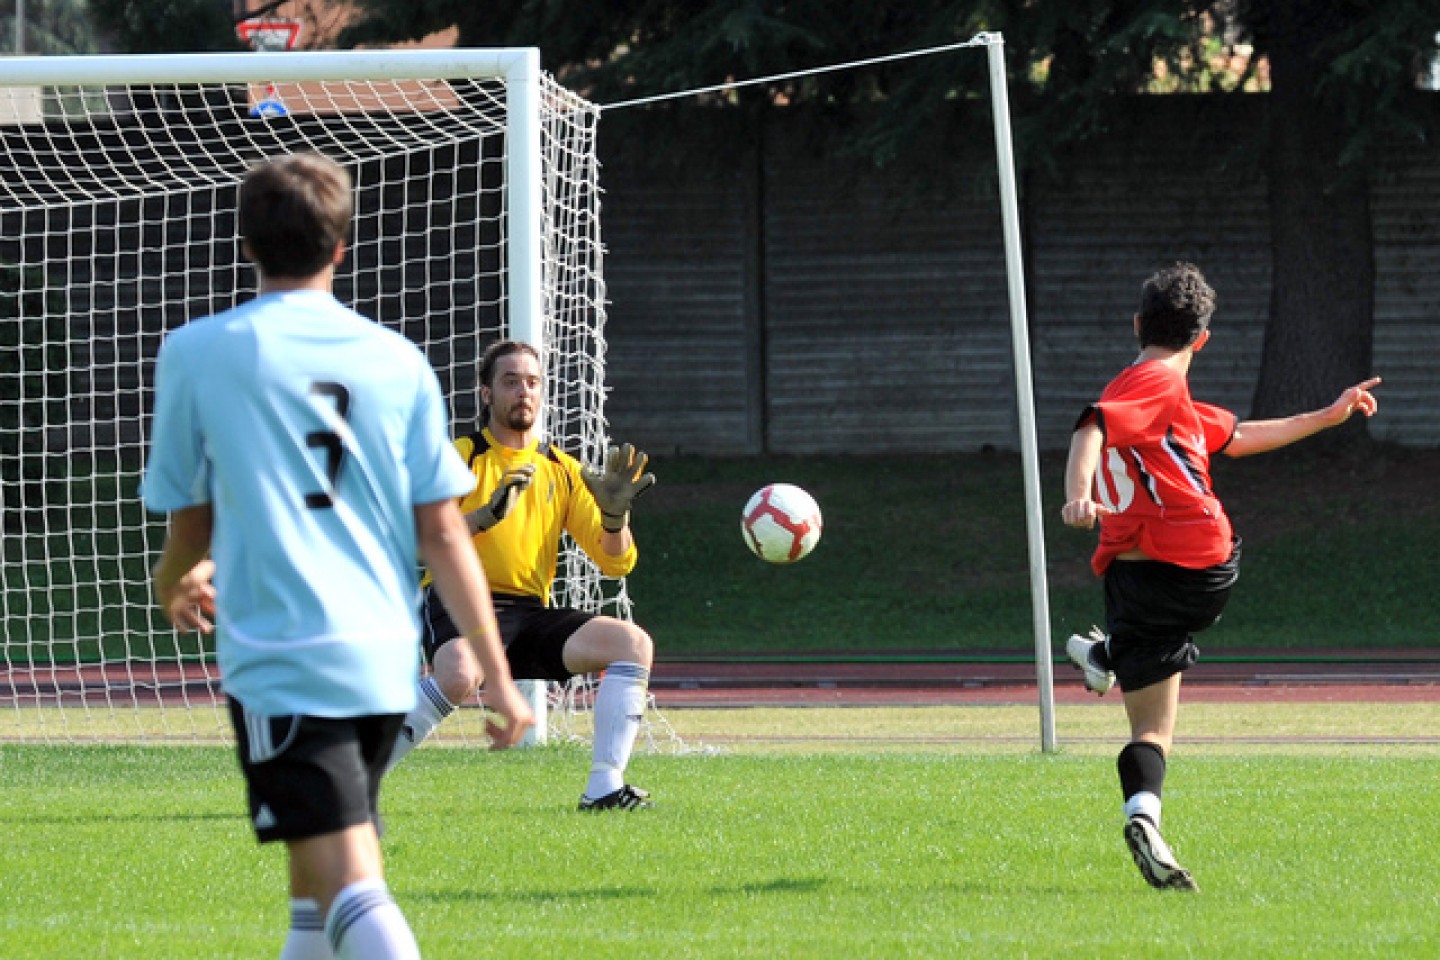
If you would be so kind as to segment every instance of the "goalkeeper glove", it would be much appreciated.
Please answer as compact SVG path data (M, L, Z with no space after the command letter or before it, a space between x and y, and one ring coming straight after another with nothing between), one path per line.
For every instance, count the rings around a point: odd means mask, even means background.
M603 471L587 465L581 468L581 477L600 508L602 527L608 532L620 532L627 525L632 502L657 482L653 474L643 472L648 462L648 456L630 444L609 448Z
M536 470L534 463L526 463L505 472L488 503L471 512L468 516L475 527L475 533L489 530L506 517L513 508L520 492L528 488L533 479Z

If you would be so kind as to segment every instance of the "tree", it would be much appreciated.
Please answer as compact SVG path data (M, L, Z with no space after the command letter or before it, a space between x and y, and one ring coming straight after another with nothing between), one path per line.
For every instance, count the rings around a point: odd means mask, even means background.
M339 38L342 45L415 40L454 25L461 45L542 47L548 70L602 102L714 83L733 78L819 65L896 50L930 41L941 43L984 29L984 16L953 13L952 4L935 0L882 4L867 0L716 0L699 4L673 0L635 0L486 3L446 0L412 3L405 0L349 0L361 15ZM833 74L819 81L790 84L777 91L793 99L872 101L885 92L884 71Z
M1030 105L1043 120L1034 131L1063 143L1103 127L1112 93L1141 88L1157 63L1182 76L1201 73L1204 43L1222 33L1251 48L1250 65L1266 64L1269 78L1268 124L1256 137L1270 185L1272 296L1252 416L1276 416L1327 404L1345 387L1371 374L1375 288L1374 248L1369 206L1368 169L1377 152L1399 137L1427 137L1435 132L1434 96L1418 92L1417 80L1435 58L1440 9L1428 0L1115 0L1078 3L1047 2L1011 11L1032 63L1045 50L1051 57L1044 87L1031 91ZM1365 431L1359 418L1318 442L1336 444Z
M982 29L1005 35L1020 160L1041 167L1075 141L1096 135L1136 91L1189 90L1223 96L1264 85L1256 71L1269 66L1269 124L1256 140L1270 175L1273 294L1253 415L1266 416L1324 405L1344 387L1370 374L1373 332L1374 266L1366 164L1388 137L1428 135L1436 112L1416 89L1416 81L1435 57L1440 11L1432 0L991 0L876 3L865 0L717 0L699 5L671 0L561 0L478 4L465 0L350 0L362 15L341 37L342 44L416 38L456 25L462 45L541 45L551 70L601 103L966 39ZM978 58L935 57L896 69L835 73L787 83L764 94L729 98L742 103L812 101L838 107L887 105L852 134L852 142L882 163L932 127L946 99L985 89ZM1231 73L1229 55L1248 47L1243 66Z
M88 0L96 26L118 53L159 53L227 51L240 49L230 0Z
M7 52L22 52L28 55L66 55L94 53L96 46L84 0L29 0L24 7L24 51L16 51L16 18L10 18L0 23L0 50Z
M1432 57L1440 16L1433 4L1345 2L1341 0L1248 0L1239 9L1259 48L1269 56L1273 83L1267 147L1272 231L1272 295L1253 413L1257 416L1276 415L1325 404L1344 387L1372 373L1375 267L1366 167L1387 134L1422 130L1423 118L1417 115L1415 76Z

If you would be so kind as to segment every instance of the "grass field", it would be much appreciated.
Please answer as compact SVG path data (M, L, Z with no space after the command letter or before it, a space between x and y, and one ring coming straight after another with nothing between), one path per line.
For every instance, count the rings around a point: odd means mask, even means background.
M1440 754L1440 704L1187 704L1166 790L1166 834L1203 889L1196 897L1153 891L1141 882L1121 843L1114 759L1125 732L1117 704L1058 707L1059 755L1039 756L1035 706L665 711L678 739L634 760L632 779L656 792L658 808L631 816L581 817L574 810L588 751L570 745L499 756L436 744L418 752L386 782L386 848L391 883L429 958L1028 957L1432 957L1438 954L1435 766ZM643 559L629 586L662 657L815 651L1029 653L1031 627L1019 459L1009 455L656 463L662 483L635 511ZM47 738L212 740L224 735L219 713L69 708L62 714L7 708L0 724L0 958L245 958L277 955L287 914L282 853L253 843L233 759L224 747L36 745ZM1217 482L1248 545L1243 577L1224 622L1201 639L1205 652L1434 647L1440 454L1379 449L1353 462L1286 454L1217 466ZM754 487L778 479L806 485L827 511L826 537L814 555L795 567L769 567L747 555L738 536L738 510ZM1062 636L1099 618L1101 593L1085 562L1094 537L1062 529L1046 517L1053 632ZM446 728L448 743L475 743L473 710ZM1046 503L1058 504L1059 462L1048 457Z
M385 849L391 882L428 958L495 957L1433 957L1440 946L1434 923L1440 868L1432 832L1440 801L1432 783L1440 741L1346 745L1349 732L1428 734L1440 719L1435 707L1196 705L1185 717L1197 745L1181 744L1166 785L1167 835L1203 889L1196 895L1154 892L1139 879L1120 840L1113 748L1122 722L1113 704L1061 709L1062 753L1044 757L1006 737L1034 727L1033 708L934 708L917 710L671 711L670 720L689 743L726 749L635 758L632 779L655 790L657 808L628 816L586 817L573 812L588 752L568 745L505 755L428 746L387 780ZM0 888L0 957L213 958L274 956L286 922L282 854L252 841L233 758L223 748L0 746Z

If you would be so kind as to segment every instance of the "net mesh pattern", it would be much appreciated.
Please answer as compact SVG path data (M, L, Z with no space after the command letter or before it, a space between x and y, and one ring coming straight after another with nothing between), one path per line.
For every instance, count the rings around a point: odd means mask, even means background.
M234 213L239 182L253 162L283 152L317 150L345 164L356 181L356 217L350 252L336 276L335 295L362 313L410 337L428 354L450 402L455 433L471 431L479 410L477 364L485 345L507 334L507 121L504 81L485 79L283 83L258 78L252 83L0 90L0 170L0 549L3 634L0 638L0 739L45 741L108 738L204 740L228 738L209 638L175 633L152 608L148 567L164 539L163 519L146 515L138 498L151 410L154 360L165 331L254 297L257 278L240 256ZM598 110L545 77L541 84L544 314L551 440L587 462L598 462L604 448L604 293L595 138ZM629 618L630 608L623 581L606 581L571 543L564 552L555 602Z

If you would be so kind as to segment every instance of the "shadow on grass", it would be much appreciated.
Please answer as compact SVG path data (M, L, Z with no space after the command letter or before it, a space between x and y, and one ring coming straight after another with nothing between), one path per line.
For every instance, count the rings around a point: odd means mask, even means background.
M54 814L22 814L0 815L0 824L49 825L69 825L73 826L87 824L189 822L248 821L244 814L226 813L177 813L173 814L141 813L128 814L97 813L93 814L58 815Z
M741 895L750 896L768 894L808 894L816 892L828 885L829 881L823 878L778 878L773 880L745 883L727 886L716 886L709 888L709 893L715 896L726 896Z
M654 898L668 893L657 886L621 886L584 889L554 889L495 891L490 890L438 891L407 890L407 899L440 903L491 902L540 903L561 901L574 902L600 902ZM716 897L769 895L810 894L823 889L830 882L822 878L777 878L777 879L711 887L707 893Z
M407 889L406 899L441 903L488 902L540 903L560 901L604 901L653 898L661 894L661 890L656 887L606 887L580 890L568 889L514 890L506 891L469 890L459 891L424 891Z

